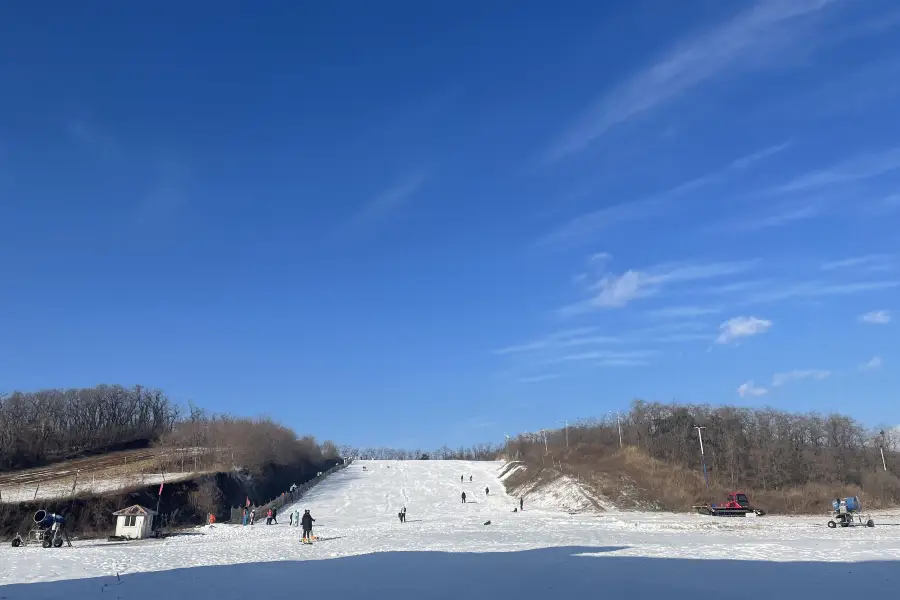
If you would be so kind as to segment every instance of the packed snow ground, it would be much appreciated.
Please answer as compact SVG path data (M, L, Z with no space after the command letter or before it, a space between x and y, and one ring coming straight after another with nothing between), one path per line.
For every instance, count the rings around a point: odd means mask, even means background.
M114 598L145 600L164 598L266 599L312 594L343 599L406 598L500 599L537 600L549 593L614 594L637 598L664 596L671 600L706 598L843 598L851 595L893 597L900 584L900 515L875 515L876 529L826 529L827 517L730 519L655 513L614 513L573 515L525 502L525 512L512 513L517 500L506 495L498 478L502 463L360 461L320 483L295 508L311 510L320 541L310 546L299 544L299 529L288 527L288 507L279 514L279 525L216 525L166 539L124 543L79 541L70 549L0 547L0 596L6 600L34 600L40 598ZM408 523L400 524L397 514L406 505ZM463 505L460 495L465 490L468 502Z

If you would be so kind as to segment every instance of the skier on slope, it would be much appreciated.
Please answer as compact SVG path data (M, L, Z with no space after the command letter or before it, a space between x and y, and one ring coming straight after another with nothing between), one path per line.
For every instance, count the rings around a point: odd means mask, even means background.
M309 509L306 509L301 519L302 529L302 534L301 541L309 543L312 539L312 532L313 522L315 522L315 519L311 517Z
M466 493L464 492L463 491L461 495L462 501L462 503L466 503Z
M301 517L299 509L295 509L297 510L294 510L292 515L293 519L293 526L295 526L299 527L300 525L300 521Z
M470 482L474 481L473 480L473 478L470 474Z
M462 474L460 478L461 484L464 480L464 476Z
M487 487L486 486L485 491L486 496L489 495L489 488Z

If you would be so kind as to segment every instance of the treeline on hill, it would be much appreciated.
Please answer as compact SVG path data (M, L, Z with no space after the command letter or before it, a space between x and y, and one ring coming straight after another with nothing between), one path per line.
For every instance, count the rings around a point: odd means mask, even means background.
M896 430L873 431L844 415L794 414L778 410L651 403L634 401L628 413L599 420L579 422L568 426L568 446L564 429L522 435L510 442L509 454L538 469L552 466L595 485L608 496L640 496L647 504L670 510L684 510L700 500L721 501L728 488L749 491L754 502L774 512L807 512L825 510L837 495L861 495L870 508L900 505L900 453L900 436ZM710 484L708 491L703 476L697 426L701 426Z
M298 437L293 430L277 423L267 417L252 418L240 418L227 415L210 414L190 403L187 417L175 421L173 427L159 438L158 445L171 448L201 448L217 451L219 455L227 455L227 459L231 464L252 469L265 465L290 465L305 461L316 463L324 459L336 459L341 453L332 441L326 441L319 445L313 436Z
M299 438L293 431L266 418L239 418L223 415L211 415L191 404L186 413L160 390L137 386L130 388L114 385L102 385L83 389L52 389L33 392L16 392L0 397L0 470L20 469L46 465L75 456L152 445L174 448L213 450L220 456L228 456L230 466L258 468L268 465L288 465L302 460L313 462L339 455L336 445L326 441L320 447L312 437Z
M433 451L411 450L388 448L357 448L349 446L343 446L340 450L340 455L346 457L353 457L372 460L452 460L485 461L497 460L503 454L504 446L488 443L482 443L466 448L451 449L445 446Z

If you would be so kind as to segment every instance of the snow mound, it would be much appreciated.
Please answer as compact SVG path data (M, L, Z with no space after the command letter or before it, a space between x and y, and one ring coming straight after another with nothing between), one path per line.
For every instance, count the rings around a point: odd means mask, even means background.
M509 463L501 469L500 480L505 483L510 494L517 497L524 497L528 507L549 511L556 511L570 513L585 513L615 510L615 506L605 498L592 493L574 478L552 470L544 469L533 477L529 476L527 467L521 463Z

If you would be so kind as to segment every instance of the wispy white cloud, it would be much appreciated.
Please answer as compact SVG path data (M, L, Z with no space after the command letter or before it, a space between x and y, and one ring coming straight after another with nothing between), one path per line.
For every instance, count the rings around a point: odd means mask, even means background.
M661 215L666 211L666 206L663 200L656 198L651 198L611 206L578 216L560 227L539 239L536 245L543 246L550 246L582 243L593 239L601 231L627 223Z
M872 324L886 324L891 322L891 315L889 311L885 310L878 310L866 313L860 316L859 320L865 323Z
M890 254L872 254L870 255L860 256L826 262L821 265L821 270L828 271L848 269L856 269L869 272L877 272L890 270L893 266L895 261L895 256Z
M752 380L750 380L740 385L737 390L740 397L755 397L764 395L768 393L767 388L756 386Z
M620 275L610 274L606 275L595 285L591 288L593 298L561 308L559 314L565 317L598 309L623 307L635 300L657 294L665 287L682 283L724 277L744 272L754 265L755 261L731 262L684 264L665 264L652 267L645 271L630 270Z
M763 229L785 226L798 221L810 219L821 215L821 208L817 206L805 206L801 207L787 208L774 213L760 217L756 216L746 217L733 221L726 225L724 229L730 231L755 231Z
M596 361L629 361L642 360L656 356L659 352L646 350L638 350L636 351L595 351L566 355L552 359L550 362Z
M361 226L382 219L409 202L421 189L427 178L425 172L419 172L405 177L377 195L364 205L351 219L351 226Z
M623 359L604 359L595 364L601 367L613 368L622 367L634 367L647 366L651 363L645 360L621 358Z
M648 311L649 316L661 318L692 318L720 313L723 308L714 306L672 306Z
M812 281L784 284L780 286L774 286L751 293L743 298L742 303L747 304L767 303L795 298L814 298L871 292L890 289L900 286L900 281L888 280L875 281L844 283L831 283L819 281Z
M800 176L774 189L777 193L790 193L811 191L873 178L895 171L900 170L900 148L892 148L883 152L860 157L838 164L826 169L813 172Z
M830 371L814 369L796 370L773 375L771 386L775 387L779 387L784 385L789 382L798 380L807 379L821 380L827 378L831 375Z
M549 373L545 374L521 378L519 380L520 383L527 384L543 382L560 378L562 375L555 373Z
M534 352L556 347L566 347L566 344L577 345L572 343L580 339L585 339L585 336L596 332L598 328L594 327L581 327L568 329L553 333L540 339L525 343L509 346L495 350L493 354L504 355Z
M614 335L599 335L596 327L575 328L556 332L539 339L494 350L493 354L502 355L557 354L579 348L610 346L629 344L639 345L696 341L709 339L709 333L697 333L707 328L706 324L689 321L687 322L674 322L622 332ZM615 357L621 358L621 352L616 352ZM608 358L613 355L607 353L603 355Z
M816 37L803 35L793 26L803 18L819 11L833 2L829 0L771 0L758 3L730 20L700 35L679 44L652 66L635 74L603 96L548 151L548 160L557 160L585 149L612 128L645 113L719 75L731 73L746 66L760 67L768 62L781 64L785 52L796 45L808 48L822 42Z
M772 327L772 321L751 316L738 316L730 319L722 323L719 328L719 335L716 339L716 343L721 344L727 344L739 339L764 333Z
M597 234L605 230L628 223L660 216L668 212L676 201L687 194L725 181L757 163L786 149L790 143L784 142L755 152L737 159L722 168L688 180L660 193L634 201L620 203L577 216L538 240L538 245L547 246L557 246L574 245L594 240Z
M883 363L882 359L877 356L873 356L870 360L863 364L859 365L859 369L864 371L868 371L880 369Z

